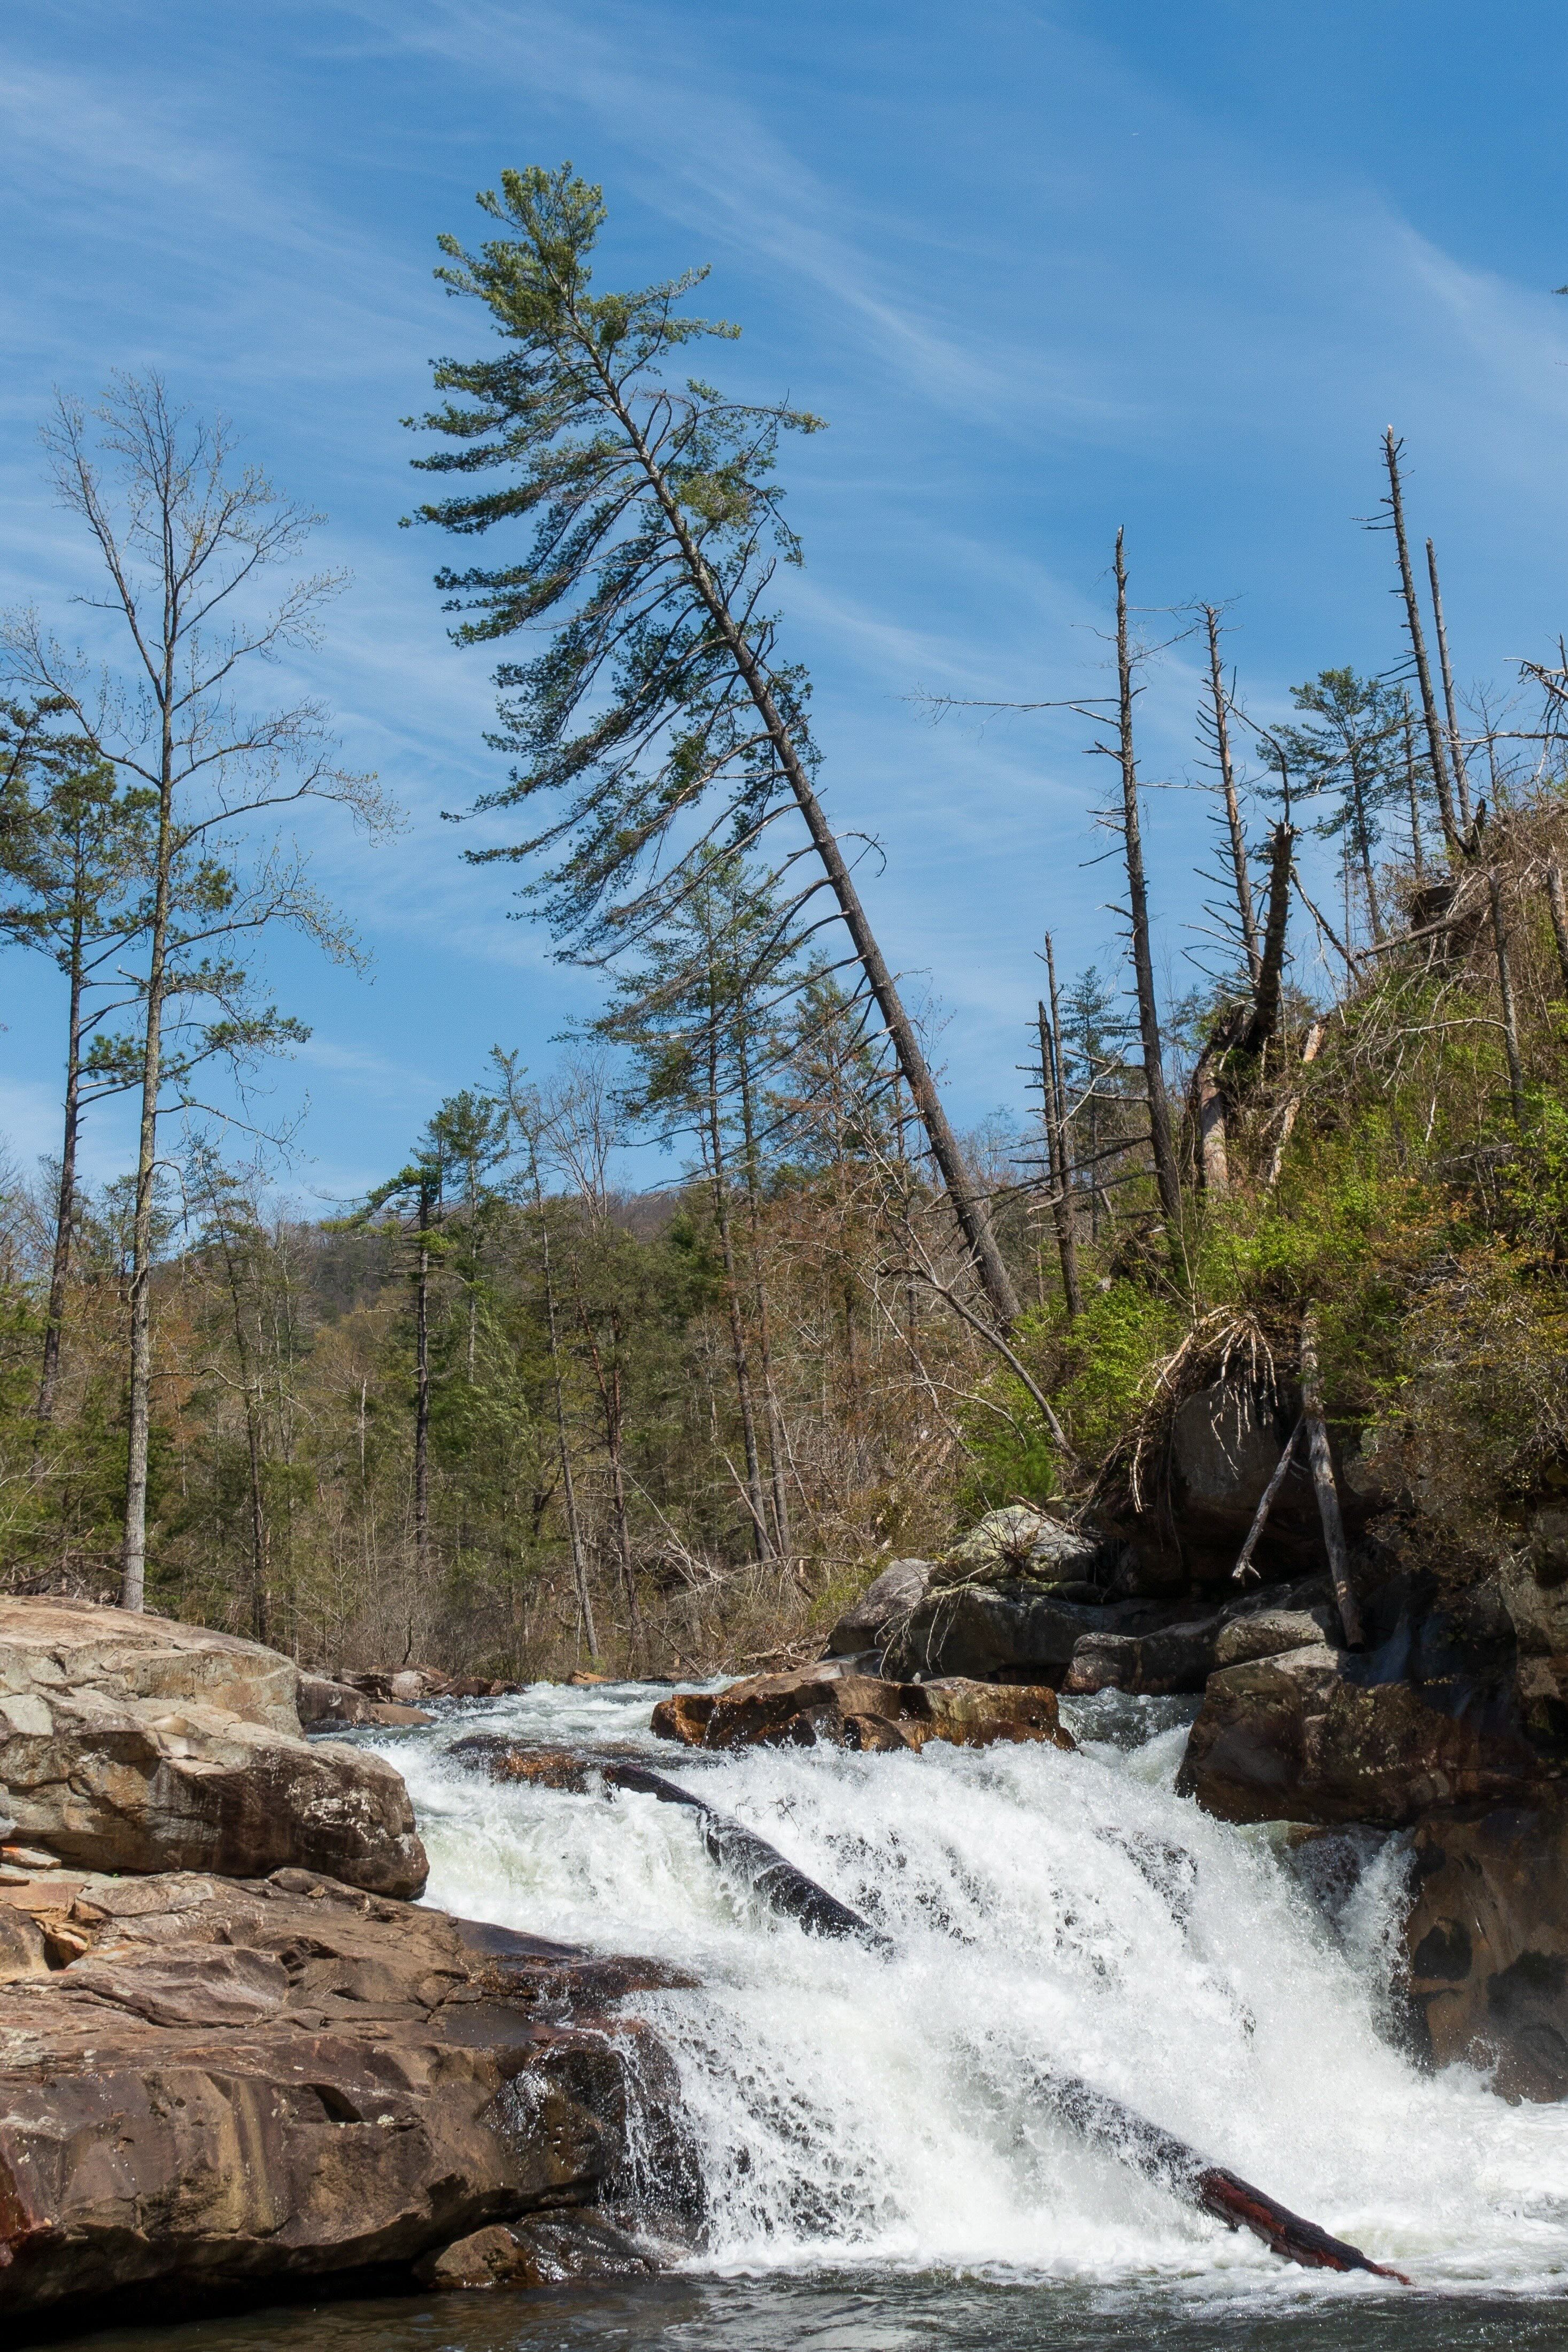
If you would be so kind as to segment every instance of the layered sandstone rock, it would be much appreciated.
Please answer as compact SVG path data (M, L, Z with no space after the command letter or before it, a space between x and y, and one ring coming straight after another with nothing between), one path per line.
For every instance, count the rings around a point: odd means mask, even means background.
M0 1891L0 1950L8 1978L0 2013L0 2313L13 2319L133 2288L195 2293L411 2263L477 2231L630 2191L633 2122L641 2187L678 2205L697 2194L666 2058L643 2028L608 2007L636 1989L685 1981L653 1963L596 1961L575 1950L372 1896L316 1874L288 1870L240 1885L187 1873L128 1880L67 1872Z
M999 1741L1046 1740L1069 1748L1073 1743L1060 1727L1055 1693L1048 1688L999 1685L954 1677L919 1684L903 1683L819 1666L736 1682L718 1694L680 1694L654 1707L652 1723L655 1732L688 1747L718 1749L760 1745L834 1745L864 1750L917 1749L935 1738L961 1746L985 1746Z
M402 1778L382 1759L354 1748L304 1739L297 1706L298 1669L279 1654L226 1634L88 1604L52 1600L0 1600L0 1809L14 1817L19 1837L95 1869L138 1872L196 1869L255 1876L288 1865L319 1869L374 1893L406 1897L422 1889L428 1869Z

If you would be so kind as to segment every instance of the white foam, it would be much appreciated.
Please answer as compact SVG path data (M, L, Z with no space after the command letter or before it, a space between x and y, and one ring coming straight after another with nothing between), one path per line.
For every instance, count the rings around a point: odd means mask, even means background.
M1287 1869L1269 1835L1218 1824L1171 1794L1180 1727L1127 1752L1096 1741L1072 1756L1036 1745L864 1758L824 1748L754 1750L700 1763L646 1737L654 1690L621 1685L599 1692L538 1690L383 1748L407 1775L433 1859L430 1902L561 1939L679 1960L701 1975L703 1989L641 2001L674 2055L701 2151L711 2209L706 2265L725 2269L870 2265L1112 2282L1161 2276L1224 2299L1364 2291L1364 2283L1288 2272L1249 2236L1232 2236L1057 2121L1038 2089L1044 2072L1081 2074L1363 2250L1437 2286L1551 2293L1568 2282L1568 2107L1507 2106L1469 2069L1425 2075L1392 2045L1387 1977L1401 1872L1385 1850L1333 1928ZM488 1781L445 1760L451 1739L479 1727L567 1743L636 1738L669 1773L754 1828L897 1940L893 1959L803 1934L715 1868L689 1817L644 1795L576 1796Z

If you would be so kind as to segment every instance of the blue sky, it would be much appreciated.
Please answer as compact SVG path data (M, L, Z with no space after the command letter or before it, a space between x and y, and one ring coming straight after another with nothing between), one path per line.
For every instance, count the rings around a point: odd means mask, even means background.
M789 650L810 666L831 814L885 850L862 875L889 957L941 1011L939 1053L960 1123L1017 1102L1045 926L1069 969L1116 952L1091 808L1106 780L1077 722L1047 716L930 725L913 695L1040 698L1103 692L1110 545L1124 524L1137 601L1234 600L1228 650L1257 714L1279 713L1291 682L1333 661L1383 668L1399 653L1387 541L1356 528L1378 499L1377 439L1391 420L1406 438L1413 523L1437 536L1459 677L1500 679L1568 625L1561 559L1568 518L1568 236L1560 107L1568 30L1560 6L1218 0L954 7L916 0L696 6L692 0L251 0L42 3L4 30L5 378L0 384L0 601L35 600L69 632L85 559L44 488L35 436L54 386L90 395L112 366L155 367L197 408L222 408L280 485L328 513L318 551L354 574L302 679L332 706L351 762L377 769L410 819L395 843L370 849L330 822L310 836L319 878L357 923L374 964L368 982L285 946L271 960L278 996L316 1034L275 1077L277 1115L310 1097L290 1186L301 1199L343 1197L398 1164L427 1115L503 1042L541 1070L596 991L512 912L505 869L468 869L441 814L497 780L486 655L453 649L429 579L445 549L395 524L419 493L399 418L423 404L430 357L476 347L483 319L432 283L434 236L474 227L472 195L508 163L571 158L611 202L600 281L637 283L710 262L705 307L744 324L725 381L822 412L832 430L788 452L790 508L808 566L786 586ZM5 959L0 1122L24 1161L53 1142L61 992L39 959ZM1204 803L1181 789L1149 795L1164 969L1183 986ZM1141 710L1145 775L1177 787L1192 774L1197 667L1188 646L1154 672ZM128 1119L99 1114L87 1146L89 1173L111 1174L129 1156Z

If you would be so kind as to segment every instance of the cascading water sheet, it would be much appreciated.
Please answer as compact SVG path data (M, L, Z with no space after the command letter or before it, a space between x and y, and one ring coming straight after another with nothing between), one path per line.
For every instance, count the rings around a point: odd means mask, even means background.
M408 1779L433 1860L433 1904L601 1949L646 1952L690 1969L702 1988L639 2000L674 2058L704 2171L709 2214L697 2267L716 2274L852 2272L1147 2286L1277 2308L1282 2298L1400 2294L1377 2282L1294 2272L1080 2137L1041 2095L1046 2074L1082 2076L1429 2289L1534 2297L1568 2286L1568 2109L1505 2105L1468 2069L1427 2076L1399 2053L1389 1985L1403 1866L1397 1840L1374 1850L1331 1920L1270 1833L1217 1823L1170 1792L1185 1733L1169 1705L1112 1698L1064 1712L1084 1744L1071 1756L1041 1744L862 1756L824 1747L693 1757L648 1736L654 1689L621 1685L594 1692L545 1687L383 1747ZM758 1832L894 1940L891 1956L803 1934L714 1865L693 1820L643 1794L576 1795L489 1780L449 1759L448 1747L477 1727L581 1749L637 1747L664 1772Z

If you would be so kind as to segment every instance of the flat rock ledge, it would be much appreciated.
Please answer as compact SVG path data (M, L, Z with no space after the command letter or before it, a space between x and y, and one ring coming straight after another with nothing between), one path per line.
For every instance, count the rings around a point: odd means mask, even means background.
M367 1893L321 1874L288 1867L244 1883L183 1871L130 1878L62 1869L0 1886L0 2315L10 2341L19 2323L100 2322L113 2295L133 2287L139 2320L243 2292L281 2295L302 2282L402 2277L455 2286L537 2284L647 2263L647 2249L625 2237L626 2216L696 2217L701 2195L669 2058L647 2026L622 2006L631 1994L691 1982L657 1962L608 1959Z

